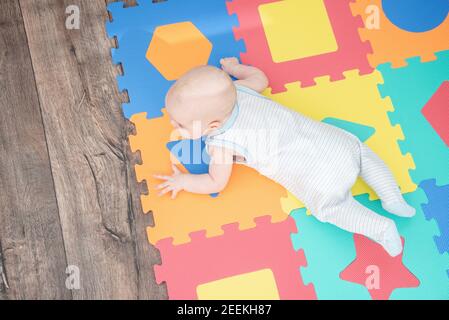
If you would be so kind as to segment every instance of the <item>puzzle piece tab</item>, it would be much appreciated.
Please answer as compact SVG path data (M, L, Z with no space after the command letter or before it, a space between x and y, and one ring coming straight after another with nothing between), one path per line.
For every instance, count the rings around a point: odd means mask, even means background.
M197 299L197 286L233 276L242 275L269 268L272 272L276 281L277 290L281 299L317 299L312 285L303 285L300 274L300 267L306 266L306 261L303 250L295 252L290 240L291 233L296 232L294 220L290 217L279 223L270 223L270 217L260 217L255 220L256 224L254 228L241 231L237 223L223 226L224 235L206 239L204 231L191 234L192 242L176 246L171 243L171 239L160 240L156 245L161 253L162 265L155 265L155 273L158 283L166 282L170 299ZM256 283L254 289L259 288ZM255 292L255 296L260 294Z

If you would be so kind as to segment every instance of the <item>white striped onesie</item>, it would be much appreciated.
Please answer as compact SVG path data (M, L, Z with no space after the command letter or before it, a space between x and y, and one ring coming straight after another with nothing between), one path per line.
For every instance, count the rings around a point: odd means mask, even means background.
M302 201L315 217L321 221L331 223L347 231L362 234L380 243L392 255L398 255L403 246L393 220L384 217L363 206L352 197L351 189L359 175L369 184L378 195L386 209L401 216L410 216L414 214L414 210L406 204L395 181L393 176L383 161L354 135L336 127L308 118L273 101L248 88L237 85L237 99L233 112L225 124L207 137L206 145L228 148L245 159L243 163L280 184ZM400 210L395 210L395 205L399 204Z

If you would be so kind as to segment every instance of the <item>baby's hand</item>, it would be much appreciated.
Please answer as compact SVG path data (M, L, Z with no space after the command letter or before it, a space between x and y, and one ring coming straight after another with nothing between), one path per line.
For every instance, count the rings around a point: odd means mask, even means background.
M235 57L227 57L229 58L224 58L220 60L220 64L221 64L223 70L228 73L232 73L232 67L233 67L240 64L239 60Z
M171 199L175 199L178 193L184 189L184 177L185 175L174 165L172 165L173 173L173 175L171 176L158 175L154 175L154 177L161 180L165 180L165 182L157 186L156 189L161 190L159 193L159 197L167 193L172 192Z

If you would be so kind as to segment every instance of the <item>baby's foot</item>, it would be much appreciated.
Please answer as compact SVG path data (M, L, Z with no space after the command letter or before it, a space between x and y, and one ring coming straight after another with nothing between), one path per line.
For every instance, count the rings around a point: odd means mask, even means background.
M382 202L382 207L387 211L398 216L403 217L412 217L416 214L416 210L405 202L403 199L395 202L390 202L388 203Z
M389 224L386 230L385 230L381 241L378 241L379 245L380 243L390 256L395 257L401 254L403 248L402 246L402 242L401 238L393 221L391 221L391 224Z

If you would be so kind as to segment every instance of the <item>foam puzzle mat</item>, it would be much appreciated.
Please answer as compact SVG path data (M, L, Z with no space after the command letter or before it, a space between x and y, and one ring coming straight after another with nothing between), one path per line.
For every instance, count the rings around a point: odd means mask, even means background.
M154 225L147 228L148 241L159 249L162 263L154 268L158 283L166 282L169 299L449 299L449 2L445 0L171 0L158 3L147 0L139 0L137 6L125 7L122 1L108 4L111 19L106 26L109 37L116 37L118 47L111 50L114 63L121 64L125 73L117 78L119 90L127 90L130 101L123 105L124 115L135 125L135 134L128 136L132 151L139 153L141 162L135 165L137 180L147 185L148 193L141 195L143 212L153 216ZM263 94L300 113L352 132L374 150L391 168L405 198L418 212L412 220L394 217L383 210L374 192L360 180L354 186L353 193L362 204L395 220L404 243L404 252L392 259L375 243L361 235L354 235L319 221L309 214L303 204L280 186L247 167L236 164L228 187L219 194L209 195L179 194L176 200L156 195L154 173L171 173L171 162L177 163L185 172L196 174L208 172L208 159L203 140L183 140L174 133L164 109L164 97L171 84L190 68L207 64L219 66L220 57L237 56L243 63L260 67L268 76L271 84Z

